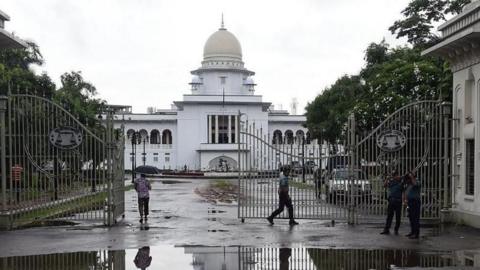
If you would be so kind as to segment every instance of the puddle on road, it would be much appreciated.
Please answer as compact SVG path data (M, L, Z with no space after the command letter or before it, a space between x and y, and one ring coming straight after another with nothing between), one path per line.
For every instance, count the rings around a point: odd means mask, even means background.
M185 184L190 183L192 182L186 181L170 180L162 180L161 182L164 184Z
M212 208L208 209L208 213L211 214L222 213L226 213L226 211L222 210L210 209Z
M209 229L208 232L230 232L228 230L218 229Z
M155 246L136 249L120 250L106 250L17 257L8 257L0 258L0 270L25 270L104 269L127 270L141 269L198 270L243 270L260 269L337 270L353 269L357 270L382 269L389 270L416 267L430 269L438 267L448 267L443 269L456 269L462 266L471 266L480 267L480 251L456 251L422 252L411 250L376 250L354 249L335 249L250 247L215 247L193 246L180 247L168 246Z

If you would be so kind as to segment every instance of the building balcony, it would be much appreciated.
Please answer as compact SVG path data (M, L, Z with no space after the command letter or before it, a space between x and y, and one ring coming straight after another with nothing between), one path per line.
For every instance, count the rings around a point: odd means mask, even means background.
M221 144L205 143L201 143L199 149L197 149L198 152L217 151L238 151L238 147L239 147L237 143L225 144Z

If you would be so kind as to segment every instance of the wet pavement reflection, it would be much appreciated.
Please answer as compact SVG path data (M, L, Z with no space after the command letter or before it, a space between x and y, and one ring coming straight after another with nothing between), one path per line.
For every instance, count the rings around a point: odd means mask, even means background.
M176 246L152 246L135 249L119 250L106 250L70 253L9 257L0 258L0 270L57 270L72 269L77 270L107 269L116 270L157 269L182 270L186 269L199 270L249 270L272 269L286 270L290 269L307 270L323 269L328 270L411 269L480 269L480 250L475 250L424 252L412 250L405 250L327 249L307 248L237 247Z

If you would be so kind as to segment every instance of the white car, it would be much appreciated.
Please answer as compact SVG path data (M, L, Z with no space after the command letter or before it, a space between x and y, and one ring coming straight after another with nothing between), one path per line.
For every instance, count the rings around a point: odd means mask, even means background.
M371 185L369 181L365 175L361 170L354 170L352 175L349 177L352 172L348 168L334 169L328 178L327 185L327 189L329 201L335 203L340 199L345 200L345 198L353 197L354 198L360 198L364 200L369 200L371 197Z

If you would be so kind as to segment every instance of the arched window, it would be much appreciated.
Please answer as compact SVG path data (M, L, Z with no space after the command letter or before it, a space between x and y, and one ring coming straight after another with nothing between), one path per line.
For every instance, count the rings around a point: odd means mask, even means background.
M160 132L157 130L155 129L151 131L150 136L150 144L160 144Z
M281 144L283 143L282 136L282 132L279 130L275 130L273 133L272 144Z
M166 129L167 130L163 130L162 135L162 144L172 144L172 134L170 130Z
M148 133L145 129L141 129L139 132L139 139L138 144L143 143L143 141L148 142Z
M131 140L132 137L135 132L135 130L131 129L130 128L127 132L127 139Z
M306 144L311 144L311 139L312 141L311 137L311 133L308 131L307 130L306 137Z
M285 132L285 140L286 144L292 144L294 143L294 139L293 132L294 131L288 130L286 131Z
M302 144L302 140L306 138L304 137L305 135L303 130L297 130L295 136L296 141L298 144Z

